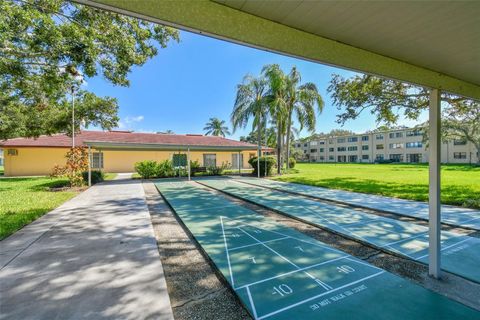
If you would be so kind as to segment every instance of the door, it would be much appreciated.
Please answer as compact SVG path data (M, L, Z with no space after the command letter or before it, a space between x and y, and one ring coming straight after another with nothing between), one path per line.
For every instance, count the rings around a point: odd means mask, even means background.
M233 169L239 169L238 163L239 157L240 154L240 169L243 169L243 154L234 153L233 155L232 153L232 162L231 164Z

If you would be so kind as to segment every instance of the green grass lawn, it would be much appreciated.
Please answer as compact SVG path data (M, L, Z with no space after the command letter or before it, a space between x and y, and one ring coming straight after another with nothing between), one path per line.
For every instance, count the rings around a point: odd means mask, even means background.
M73 191L48 191L48 187L58 187L66 184L68 180L62 179L55 179L47 177L41 177L37 178L0 178L0 240L13 233L68 200L75 196L79 192Z
M272 178L277 180L351 191L389 196L406 199L428 201L428 166L421 164L416 165L412 164L341 164L299 163L295 168L295 172ZM441 201L445 204L457 205L480 209L480 167L465 165L443 165L441 172Z
M3 175L4 173L4 166L0 166L0 175Z
M104 180L113 180L117 177L117 173L105 173L104 176Z

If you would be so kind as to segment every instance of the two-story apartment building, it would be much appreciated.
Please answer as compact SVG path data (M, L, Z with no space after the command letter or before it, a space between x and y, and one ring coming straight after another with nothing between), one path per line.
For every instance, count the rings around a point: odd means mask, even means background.
M423 140L423 134L420 129L410 128L379 132L321 138L305 142L296 141L295 146L302 154L301 160L312 162L355 162L372 163L376 161L391 160L395 162L414 163L424 163L428 162L428 148L426 144ZM444 163L477 163L478 151L472 143L462 140L454 140L447 143L442 143L441 160Z

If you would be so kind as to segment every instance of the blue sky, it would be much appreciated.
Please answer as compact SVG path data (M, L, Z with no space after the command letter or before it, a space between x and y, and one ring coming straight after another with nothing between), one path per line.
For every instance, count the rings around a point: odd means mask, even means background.
M130 87L115 87L100 77L88 79L88 89L99 95L116 97L119 103L120 129L147 132L165 131L169 129L181 134L190 133L203 133L203 127L210 117L217 117L228 122L236 94L236 86L246 74L258 75L265 64L278 63L286 73L295 65L302 74L302 81L315 82L325 102L324 112L317 117L317 132L326 132L341 126L335 122L338 110L333 106L326 90L332 74L336 73L348 77L355 74L352 72L267 52L195 34L181 31L181 43L170 43L168 48L159 50L159 54L144 65L133 69L129 77L131 83ZM376 127L375 118L366 112L360 118L346 123L343 128L357 132L362 132ZM240 136L248 134L252 126L248 126L245 130L238 130L230 137L236 139ZM411 125L415 123L401 120L399 124ZM309 134L305 129L300 136L305 136Z

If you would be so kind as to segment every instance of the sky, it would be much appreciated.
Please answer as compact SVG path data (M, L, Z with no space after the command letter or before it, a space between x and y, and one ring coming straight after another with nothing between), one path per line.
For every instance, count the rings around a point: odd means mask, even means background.
M342 128L335 120L339 111L333 105L327 90L331 75L335 73L347 77L354 76L354 72L284 56L192 33L180 31L180 43L171 42L166 49L160 49L158 55L142 66L133 68L129 76L130 87L114 86L99 76L88 80L88 89L101 96L109 96L117 98L119 103L119 129L140 132L156 132L170 130L178 134L197 133L204 133L203 129L209 118L216 117L226 121L231 129L230 117L236 94L236 87L246 74L258 75L264 65L277 63L287 73L295 65L302 75L302 82L312 82L316 84L325 102L324 110L317 118L316 132L325 132L340 128L359 133L376 128L375 117L366 112L355 120L350 120ZM236 139L251 132L251 124L244 129L238 129L229 138ZM427 119L425 113L417 123L401 119L398 124L410 126ZM310 132L303 130L299 137L309 136Z

